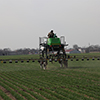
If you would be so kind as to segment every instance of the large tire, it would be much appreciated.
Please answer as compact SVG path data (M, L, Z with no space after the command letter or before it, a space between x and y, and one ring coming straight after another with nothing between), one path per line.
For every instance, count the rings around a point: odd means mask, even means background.
M64 60L63 63L65 68L68 68L68 61Z
M44 69L43 68L43 64L41 60L40 62L40 68Z
M43 68L44 70L47 69L47 62L43 62Z

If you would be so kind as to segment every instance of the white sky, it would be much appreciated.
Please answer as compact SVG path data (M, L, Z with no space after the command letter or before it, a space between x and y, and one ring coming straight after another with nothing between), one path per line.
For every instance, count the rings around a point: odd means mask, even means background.
M100 44L100 0L0 0L0 49L7 48L11 48L11 50L13 50L21 48L38 48L39 44L39 37L43 36L47 36L47 33L52 29L55 31L58 36L62 36L61 35L65 36L66 40L69 44L69 47L71 47L75 44L77 44L82 47L84 46L88 46L89 42L92 45Z

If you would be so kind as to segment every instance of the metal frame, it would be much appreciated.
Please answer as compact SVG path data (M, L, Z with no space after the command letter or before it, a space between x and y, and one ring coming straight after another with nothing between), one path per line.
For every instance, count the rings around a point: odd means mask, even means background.
M63 63L66 68L68 65L68 60L65 59L67 59L66 54L64 48L66 46L68 46L68 44L66 44L65 39L65 37L63 36L60 37L61 43L61 47L58 47L56 51L55 46L51 47L47 45L47 39L49 38L45 37L39 37L39 48L40 62L40 66L41 68L45 68L46 70L46 66L48 62L47 61L48 59L51 63L54 59L55 63L57 61L59 61L60 66L63 67ZM57 53L57 55L54 54L55 50ZM41 49L43 46L43 50ZM49 53L48 51L49 48ZM62 50L62 55L61 53ZM46 38L46 42L45 40Z
M47 38L48 37L39 37L39 54L41 55L42 52L42 58L45 52L46 56L47 56L48 50L49 49L49 53L52 52L52 57L53 55L54 57L53 53L56 51L58 52L59 56L61 55L60 52L63 51L61 52L65 53L64 48L64 47L68 45L69 44L65 44L66 42L65 41L65 37L63 36L60 37L62 43L61 44L62 46L57 48L57 50L56 50L55 46L51 47L48 47L47 42L46 44ZM45 38L46 40L46 41L44 40ZM43 47L44 51L42 49Z

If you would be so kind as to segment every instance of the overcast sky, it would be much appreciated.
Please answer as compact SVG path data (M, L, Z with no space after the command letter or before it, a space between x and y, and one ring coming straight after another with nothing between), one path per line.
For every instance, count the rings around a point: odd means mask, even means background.
M0 0L0 49L8 48L12 48L10 49L13 50L21 48L38 48L39 44L39 37L47 36L48 32L52 29L53 29L55 33L59 36L65 36L67 43L68 41L69 47L71 47L75 44L78 44L78 46L82 46L81 47L90 45L96 45L96 44L100 45L100 0Z

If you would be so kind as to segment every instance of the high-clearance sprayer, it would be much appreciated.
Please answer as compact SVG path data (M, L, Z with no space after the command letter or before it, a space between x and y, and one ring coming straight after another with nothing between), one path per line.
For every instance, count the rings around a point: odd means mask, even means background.
M49 63L47 63L48 59L50 62L55 61L56 63L58 60L62 68L63 64L64 64L65 67L68 67L68 59L66 58L68 58L65 52L65 46L69 46L68 45L67 43L66 45L65 38L66 37L62 36L59 38L55 35L57 34L54 34L50 36L50 32L48 35L48 37L39 37L39 53L40 57L39 61L40 65L43 69L46 69L46 65ZM52 31L51 32L52 34Z

